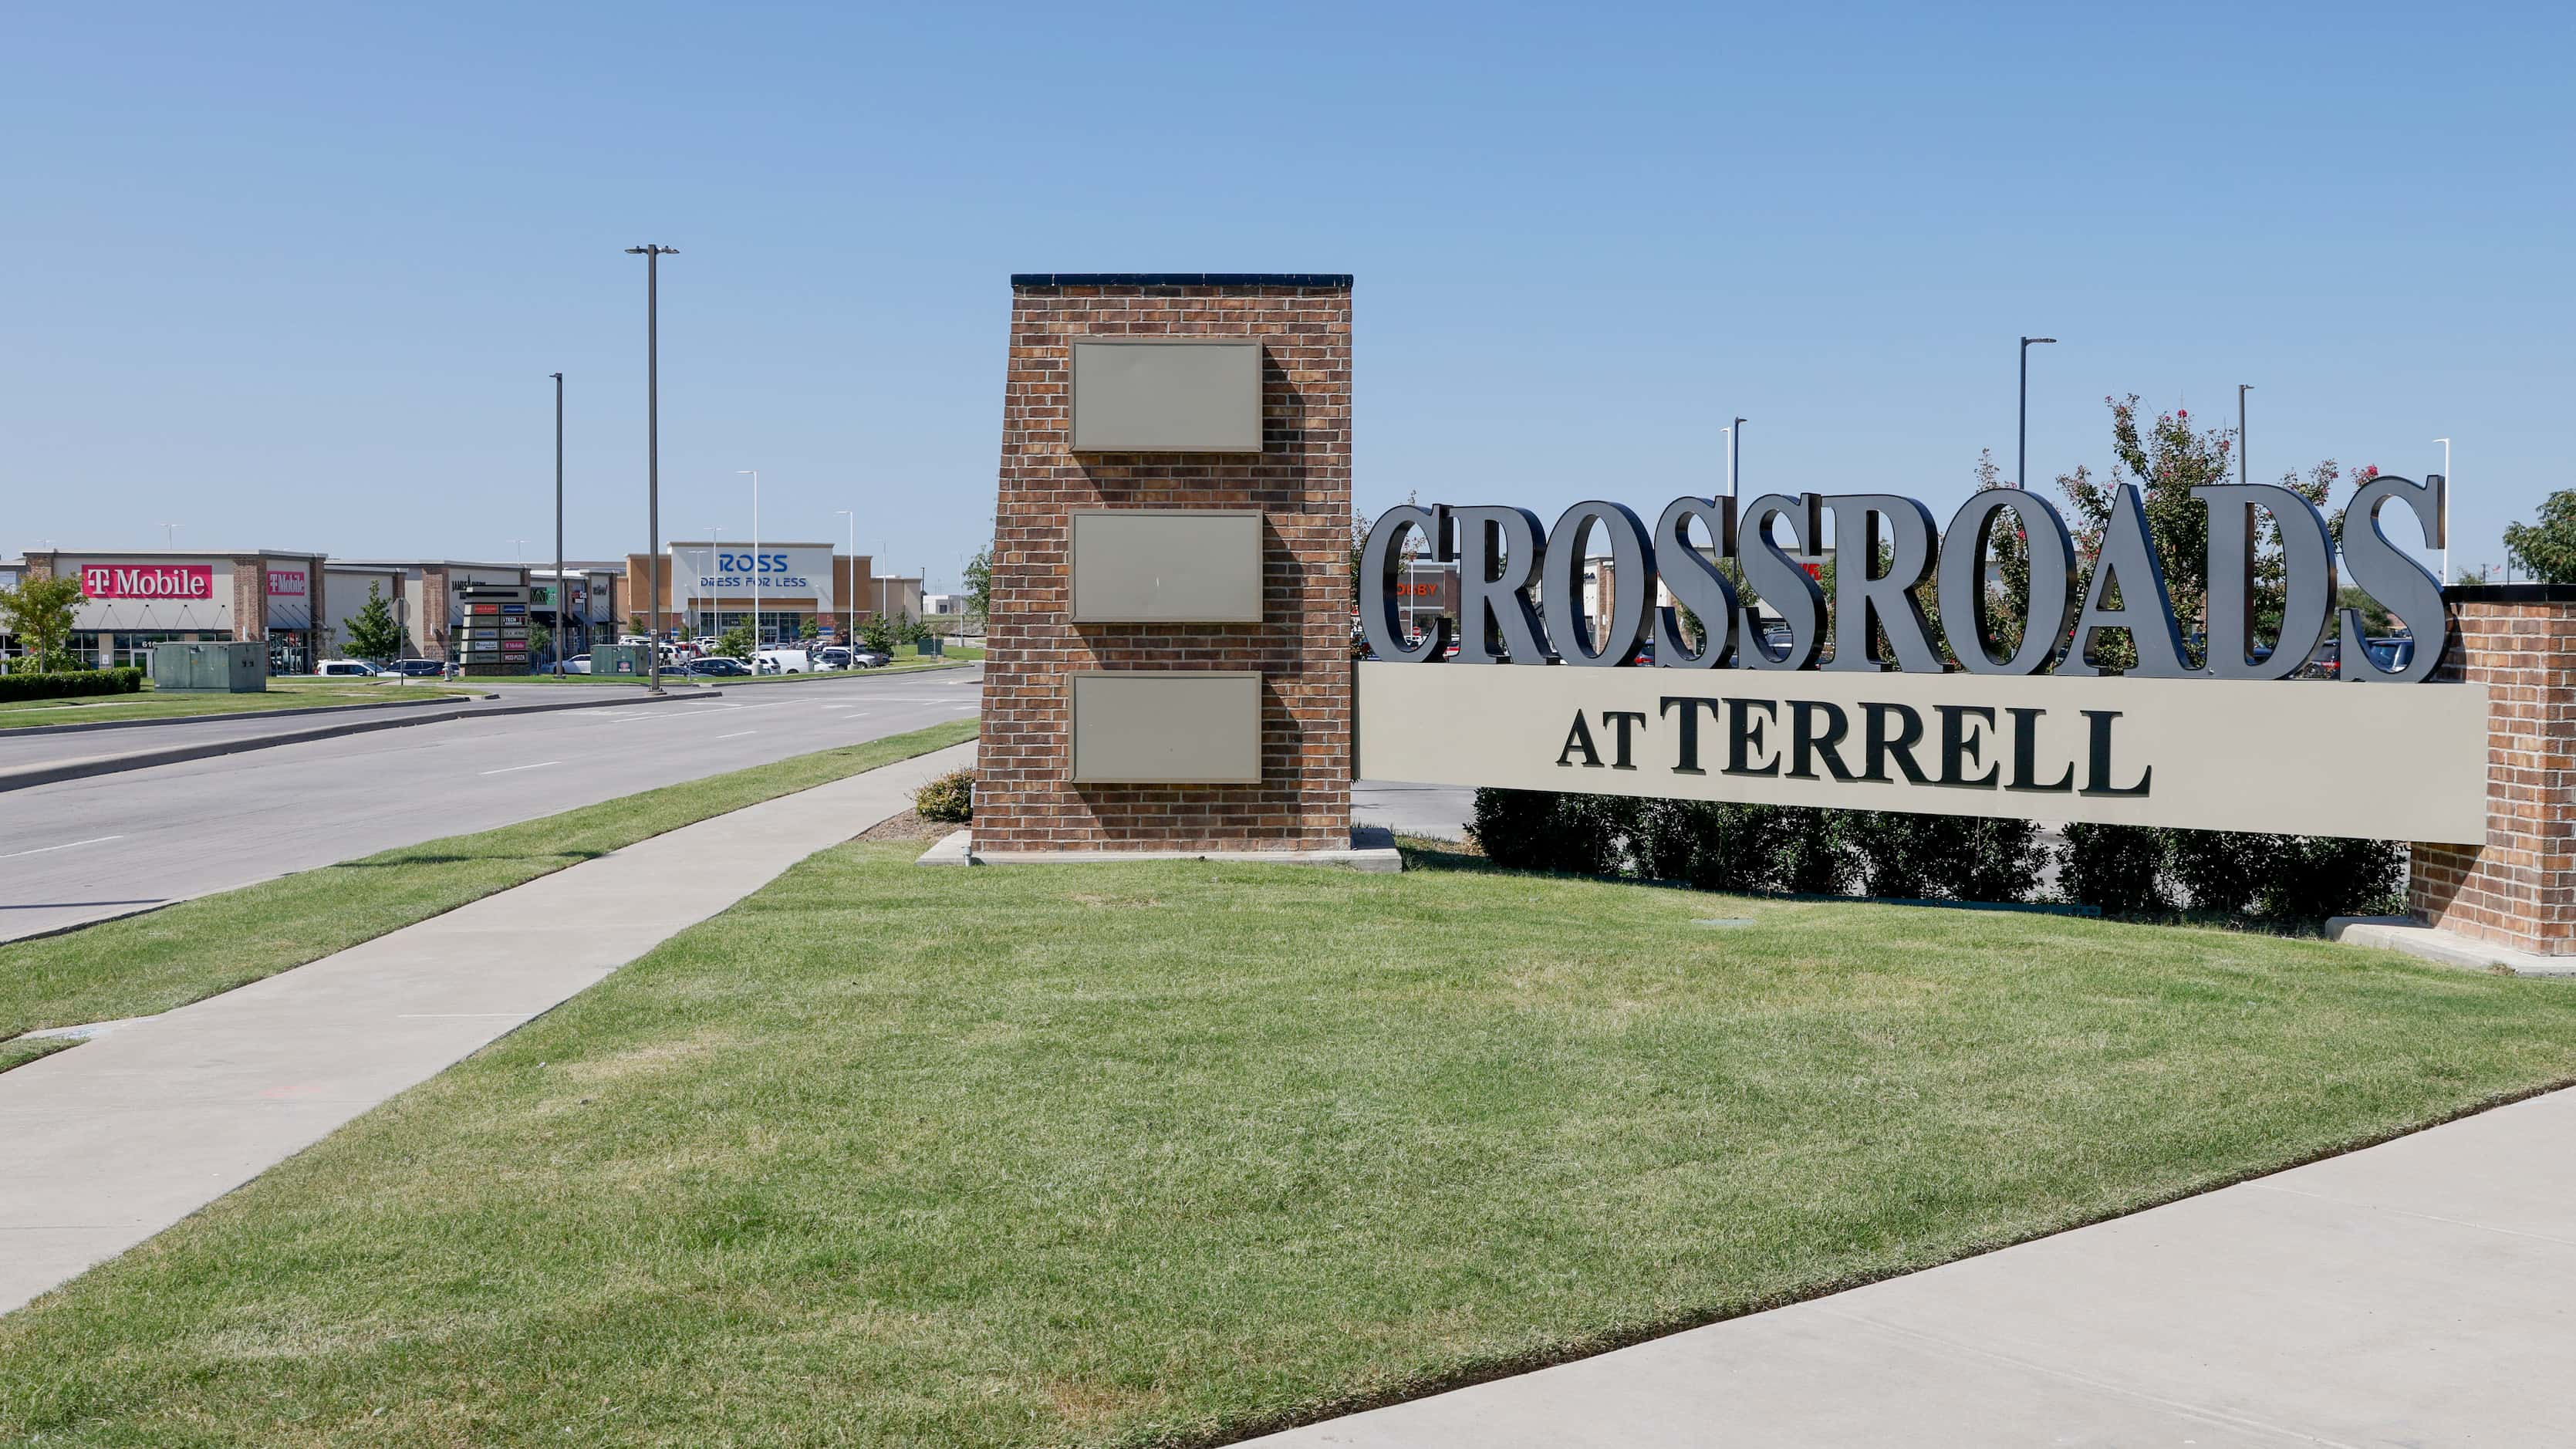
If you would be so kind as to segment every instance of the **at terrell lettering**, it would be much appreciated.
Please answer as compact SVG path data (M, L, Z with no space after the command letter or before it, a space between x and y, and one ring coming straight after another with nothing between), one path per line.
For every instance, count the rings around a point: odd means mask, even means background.
M2050 711L2037 708L1994 709L1982 706L1935 705L1931 721L1914 705L1863 700L1854 712L1833 701L1778 697L1664 695L1656 712L1667 747L1656 753L1671 774L1736 776L2111 797L2150 795L2153 765L2125 771L2115 759L2117 709L2079 709L2081 724L2049 720ZM1575 711L1554 763L1561 768L1635 770L1655 733L1643 711Z

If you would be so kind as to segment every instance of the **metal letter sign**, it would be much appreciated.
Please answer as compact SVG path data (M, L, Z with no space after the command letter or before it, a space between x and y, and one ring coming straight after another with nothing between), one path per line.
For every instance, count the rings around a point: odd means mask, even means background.
M1382 515L1362 550L1360 624L1373 658L1360 664L1358 773L1378 779L2450 842L2484 838L2486 688L2458 683L2405 692L2275 689L2332 642L2344 682L2424 682L2449 647L2440 583L2384 530L2386 504L2413 512L2427 547L2441 544L2443 478L2380 478L2363 486L2346 512L2341 568L2420 641L2386 666L2367 649L2358 609L2340 608L2336 543L2314 506L2286 488L2239 484L2194 489L2209 512L2205 644L2176 618L2136 488L2121 484L2086 576L2063 517L2046 501L2019 489L1979 490L1941 533L1920 502L1892 494L1765 494L1736 511L1734 499L1677 498L1650 528L1626 506L1595 500L1570 507L1548 533L1521 507L1402 507ZM1592 666L1568 669L1408 671L1449 659L1449 620L1413 634L1402 598L1407 539L1458 570L1458 663ZM2026 541L2027 615L2001 620L1987 573L1993 535L2008 511ZM2269 516L2281 542L2281 619L2268 640L2256 637L2257 514ZM1607 546L1607 619L1588 612L1583 580L1593 548ZM1830 602L1802 557L1821 553L1828 516L1840 547ZM2135 661L2114 673L2101 648L2111 633L2128 639ZM1699 670L1753 670L1733 686Z

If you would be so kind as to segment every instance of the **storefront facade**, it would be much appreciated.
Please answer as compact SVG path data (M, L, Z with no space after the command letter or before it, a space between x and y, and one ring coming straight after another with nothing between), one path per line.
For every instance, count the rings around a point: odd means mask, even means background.
M792 643L805 637L809 624L819 638L838 638L854 621L864 622L873 615L869 557L837 555L830 543L763 543L758 549L729 543L676 541L669 546L660 593L654 594L650 554L630 554L627 563L627 598L657 601L648 625L658 633L684 638L712 637L738 626L753 626L756 611L758 636L763 644Z
M324 555L288 552L108 552L57 550L29 552L21 566L26 577L78 577L86 597L74 616L74 649L97 668L148 665L151 647L164 642L265 641L270 647L272 673L307 673L321 654L314 621L326 615L327 581Z

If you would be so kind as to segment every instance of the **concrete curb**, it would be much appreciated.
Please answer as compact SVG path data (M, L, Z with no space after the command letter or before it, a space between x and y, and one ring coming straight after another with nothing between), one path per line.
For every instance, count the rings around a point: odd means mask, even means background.
M1061 851L980 852L972 848L971 829L954 832L935 843L915 862L922 866L979 866L1021 864L1098 864L1180 860L1343 867L1365 873L1400 873L1403 867L1401 854L1385 827L1361 826L1353 828L1351 848L1337 850Z
M2324 932L2328 940L2394 951L2441 964L2479 971L2505 970L2518 976L2576 978L2576 957L2547 957L2425 925L2407 917L2333 917L2326 922Z
M158 718L0 728L0 740L73 733L263 719L399 708L423 708L459 705L471 699L493 700L502 697L494 694L450 695L412 699L395 699L372 703L316 706L270 710L246 711L230 714L183 715Z
M339 723L323 727L82 759L0 773L0 792L257 750L443 721L655 703L654 696L635 698L602 698L476 708L460 703L455 708ZM662 704L720 699L722 690L709 689L685 695L663 695Z

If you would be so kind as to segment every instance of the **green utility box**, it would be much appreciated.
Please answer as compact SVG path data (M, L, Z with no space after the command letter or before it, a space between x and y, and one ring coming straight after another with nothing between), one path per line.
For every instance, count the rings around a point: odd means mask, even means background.
M943 656L944 651L940 635L926 635L917 646L917 655L921 657Z
M150 676L156 690L171 692L207 692L246 693L265 692L268 679L268 654L265 642L246 641L203 643L165 643L154 646L151 656Z
M599 645L591 652L591 674L595 675L629 676L639 678L648 676L655 645Z

